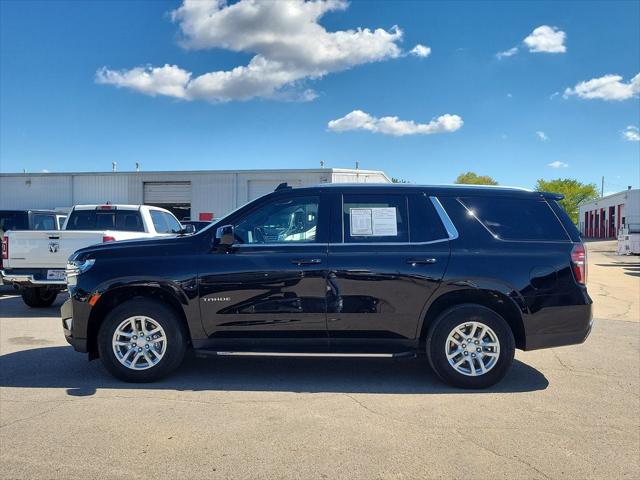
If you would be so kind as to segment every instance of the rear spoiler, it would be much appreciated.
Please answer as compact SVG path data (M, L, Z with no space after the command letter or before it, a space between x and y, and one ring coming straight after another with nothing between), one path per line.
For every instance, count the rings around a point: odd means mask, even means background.
M546 199L554 200L558 201L564 199L564 195L562 194L550 192L539 192L542 197Z

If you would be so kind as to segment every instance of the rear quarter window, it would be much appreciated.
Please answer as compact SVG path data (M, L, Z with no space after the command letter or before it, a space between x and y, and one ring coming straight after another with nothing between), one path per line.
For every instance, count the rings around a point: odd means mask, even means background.
M557 241L568 241L569 239L564 228L551 208L544 199L538 199L503 197L465 197L457 199L465 206L470 215L474 216L493 235L502 240Z

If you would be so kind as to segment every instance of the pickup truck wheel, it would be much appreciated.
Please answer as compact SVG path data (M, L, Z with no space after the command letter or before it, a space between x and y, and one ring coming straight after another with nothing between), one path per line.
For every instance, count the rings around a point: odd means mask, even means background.
M33 287L22 290L21 296L26 305L32 308L42 308L51 306L56 299L58 292L57 290L42 288L44 287Z
M511 367L515 352L515 342L512 331L504 319L494 311L481 305L463 304L452 308L442 313L435 321L426 340L426 350L429 361L433 369L442 380L450 385L462 388L485 388L495 384L503 378Z
M98 348L101 359L106 369L117 378L129 382L151 382L167 375L181 364L186 350L186 338L181 324L174 311L161 303L146 299L134 299L121 304L110 312L102 323L98 336Z

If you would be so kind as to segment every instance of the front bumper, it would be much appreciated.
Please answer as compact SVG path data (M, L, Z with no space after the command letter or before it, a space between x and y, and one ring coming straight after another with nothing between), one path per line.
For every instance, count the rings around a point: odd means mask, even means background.
M61 307L61 315L63 332L66 340L76 351L84 353L88 352L87 343L87 337L82 337L74 336L74 328L73 321L74 323L73 308L73 298L68 298Z
M47 279L47 269L7 269L5 270L0 270L0 274L4 283L7 284L12 284L20 286L34 286L38 287L47 286L54 286L64 288L66 285L66 280L55 280Z

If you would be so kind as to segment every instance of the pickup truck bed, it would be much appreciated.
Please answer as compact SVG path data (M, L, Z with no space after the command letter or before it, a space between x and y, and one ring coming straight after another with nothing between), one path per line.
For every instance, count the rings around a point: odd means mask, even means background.
M11 283L22 292L24 301L30 306L49 306L53 301L58 291L66 287L65 271L68 258L76 251L85 247L109 241L140 239L185 233L182 226L169 211L155 207L142 205L84 205L73 208L62 230L30 231L11 230L4 235L2 247L3 268L1 272L4 283ZM46 301L39 300L45 297Z

